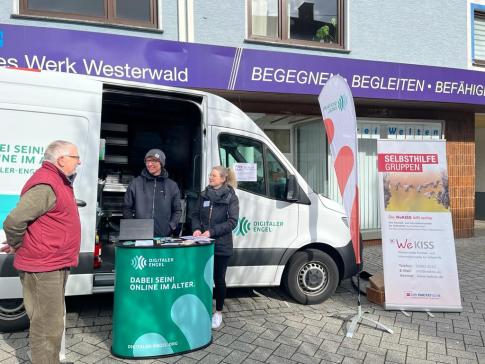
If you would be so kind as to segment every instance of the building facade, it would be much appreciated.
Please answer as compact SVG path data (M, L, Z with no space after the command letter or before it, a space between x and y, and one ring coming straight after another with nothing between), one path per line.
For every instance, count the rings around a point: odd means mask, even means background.
M362 229L366 238L378 238L380 233L377 181L376 150L377 138L422 140L446 138L448 159L451 208L456 238L473 236L474 217L485 218L485 168L478 163L484 152L485 136L485 73L485 33L482 59L481 27L485 12L485 1L455 0L440 3L439 12L434 3L412 0L406 2L363 0L243 0L216 1L182 0L95 0L76 4L54 0L7 0L0 3L0 66L42 69L174 86L208 90L234 102L264 130L316 191L339 201L338 192L316 96L332 73L345 76L354 94L358 121Z

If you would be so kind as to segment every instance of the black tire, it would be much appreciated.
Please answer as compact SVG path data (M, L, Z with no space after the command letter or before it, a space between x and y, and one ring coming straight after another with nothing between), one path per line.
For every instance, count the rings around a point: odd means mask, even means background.
M2 299L0 302L0 332L8 332L26 330L29 326L29 320L23 303L23 299Z
M339 272L336 264L332 258L327 254L317 249L308 249L296 252L289 260L283 278L283 286L290 296L298 302L304 304L317 304L322 302L329 298L335 291L339 282Z

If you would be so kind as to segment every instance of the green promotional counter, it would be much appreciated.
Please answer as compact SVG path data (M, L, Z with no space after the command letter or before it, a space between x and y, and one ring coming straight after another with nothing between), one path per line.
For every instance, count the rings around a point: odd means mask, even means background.
M122 358L145 358L175 355L203 348L209 345L212 340L211 326L214 246L212 242L207 244L165 244L149 246L136 246L132 243L117 244L115 262L115 284L113 318L112 354Z

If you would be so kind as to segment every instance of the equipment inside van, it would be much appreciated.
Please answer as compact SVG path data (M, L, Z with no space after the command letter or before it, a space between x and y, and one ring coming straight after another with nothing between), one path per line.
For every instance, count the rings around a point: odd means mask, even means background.
M181 191L183 213L178 229L180 235L192 235L190 216L200 193L208 183L207 177L214 165L230 167L236 163L256 168L254 178L239 181L237 192L240 203L240 218L234 232L234 254L230 260L226 278L228 287L283 286L293 299L304 304L319 303L331 296L341 280L355 274L357 269L348 226L342 206L314 192L294 167L255 123L244 113L225 99L205 92L123 81L91 79L87 76L0 69L0 91L0 109L0 225L18 200L21 188L33 172L39 167L45 145L57 139L69 140L77 145L81 156L81 162L74 185L82 226L82 237L79 267L72 269L66 289L69 296L113 291L115 242L127 237L120 234L123 197L128 185L144 169L144 155L150 148L162 149L166 156L166 169ZM13 256L0 253L0 332L25 326L27 318L22 303L22 292L18 274L12 266Z

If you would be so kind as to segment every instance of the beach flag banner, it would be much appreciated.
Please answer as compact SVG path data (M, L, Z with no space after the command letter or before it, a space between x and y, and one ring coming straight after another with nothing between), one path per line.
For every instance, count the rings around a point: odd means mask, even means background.
M340 192L342 196L344 206L348 219L355 257L357 264L361 265L360 245L359 202L357 161L358 152L357 131L357 126L354 103L351 91L345 79L338 75L334 75L327 81L318 98L322 114L327 137L334 163L334 167Z

